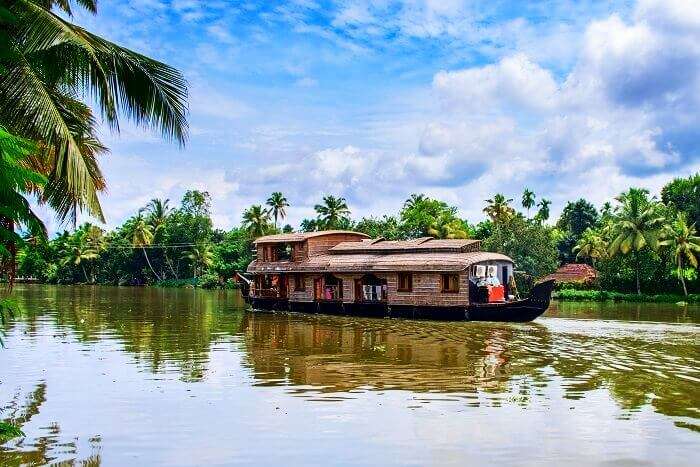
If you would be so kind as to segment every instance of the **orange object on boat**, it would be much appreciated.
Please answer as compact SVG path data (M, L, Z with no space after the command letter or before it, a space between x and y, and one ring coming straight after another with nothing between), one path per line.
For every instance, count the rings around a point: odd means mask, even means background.
M505 289L503 285L494 286L488 285L488 302L501 302L505 301Z

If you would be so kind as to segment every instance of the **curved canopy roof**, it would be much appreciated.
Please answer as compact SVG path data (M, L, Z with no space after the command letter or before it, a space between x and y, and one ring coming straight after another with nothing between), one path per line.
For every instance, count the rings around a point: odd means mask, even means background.
M346 273L375 271L382 272L458 272L465 271L473 264L489 261L513 262L511 258L502 254L489 252L437 253L429 253L351 254L330 254L314 256L305 261L299 262L260 262L256 260L249 265L248 272L331 272Z
M296 233L290 233L271 235L260 237L255 240L253 244L270 243L285 243L300 242L310 238L331 235L336 235L341 234L357 236L358 239L369 238L368 235L358 232L343 230L327 230L325 231L304 232Z

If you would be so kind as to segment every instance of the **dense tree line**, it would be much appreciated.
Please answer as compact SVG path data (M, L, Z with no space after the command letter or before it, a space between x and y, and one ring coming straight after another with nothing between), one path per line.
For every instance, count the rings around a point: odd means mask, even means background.
M440 238L474 238L482 240L484 249L505 253L515 260L520 276L532 280L553 272L560 263L587 261L600 271L599 285L607 290L659 292L698 290L697 259L700 254L700 240L691 219L700 200L700 176L671 181L662 192L662 200L658 200L643 189L632 188L598 210L585 199L568 202L556 222L549 222L549 200L537 198L531 190L525 189L521 202L524 212L518 210L513 200L499 194L485 201L485 219L474 225L460 218L456 207L421 194L411 194L398 214L353 220L346 199L327 195L315 207L317 217L302 220L299 231L342 229L360 231L372 237L400 240L429 236ZM252 259L254 239L263 235L295 231L289 224L279 227L286 218L290 203L282 193L274 192L264 204L254 205L243 212L241 226L228 231L217 230L212 225L208 192L187 191L178 207L172 208L169 200L154 199L112 232L105 232L95 225L85 224L71 233L65 232L49 241L41 237L29 238L19 255L19 275L35 277L42 281L61 283L162 284L214 286L230 283L236 271L243 271ZM537 206L531 217L527 211Z

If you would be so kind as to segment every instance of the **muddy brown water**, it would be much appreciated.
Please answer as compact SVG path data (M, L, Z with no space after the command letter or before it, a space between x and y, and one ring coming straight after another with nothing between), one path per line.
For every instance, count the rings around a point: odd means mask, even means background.
M63 462L78 465L399 465L696 465L700 444L700 307L645 304L554 303L544 316L530 324L440 322L247 312L237 291L218 291L101 287L57 287L33 285L15 289L22 312L6 325L5 349L0 350L0 419L20 425L26 436L0 444L0 465L39 465Z

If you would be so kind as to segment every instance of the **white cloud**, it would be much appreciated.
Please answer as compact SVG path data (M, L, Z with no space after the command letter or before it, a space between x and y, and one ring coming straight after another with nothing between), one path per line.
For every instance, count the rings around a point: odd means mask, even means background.
M470 111L486 111L491 106L494 111L510 110L512 112L548 110L555 106L558 91L558 87L551 73L534 63L523 54L519 54L502 59L496 64L450 72L437 72L432 84L445 105L449 107L456 105L461 106Z

